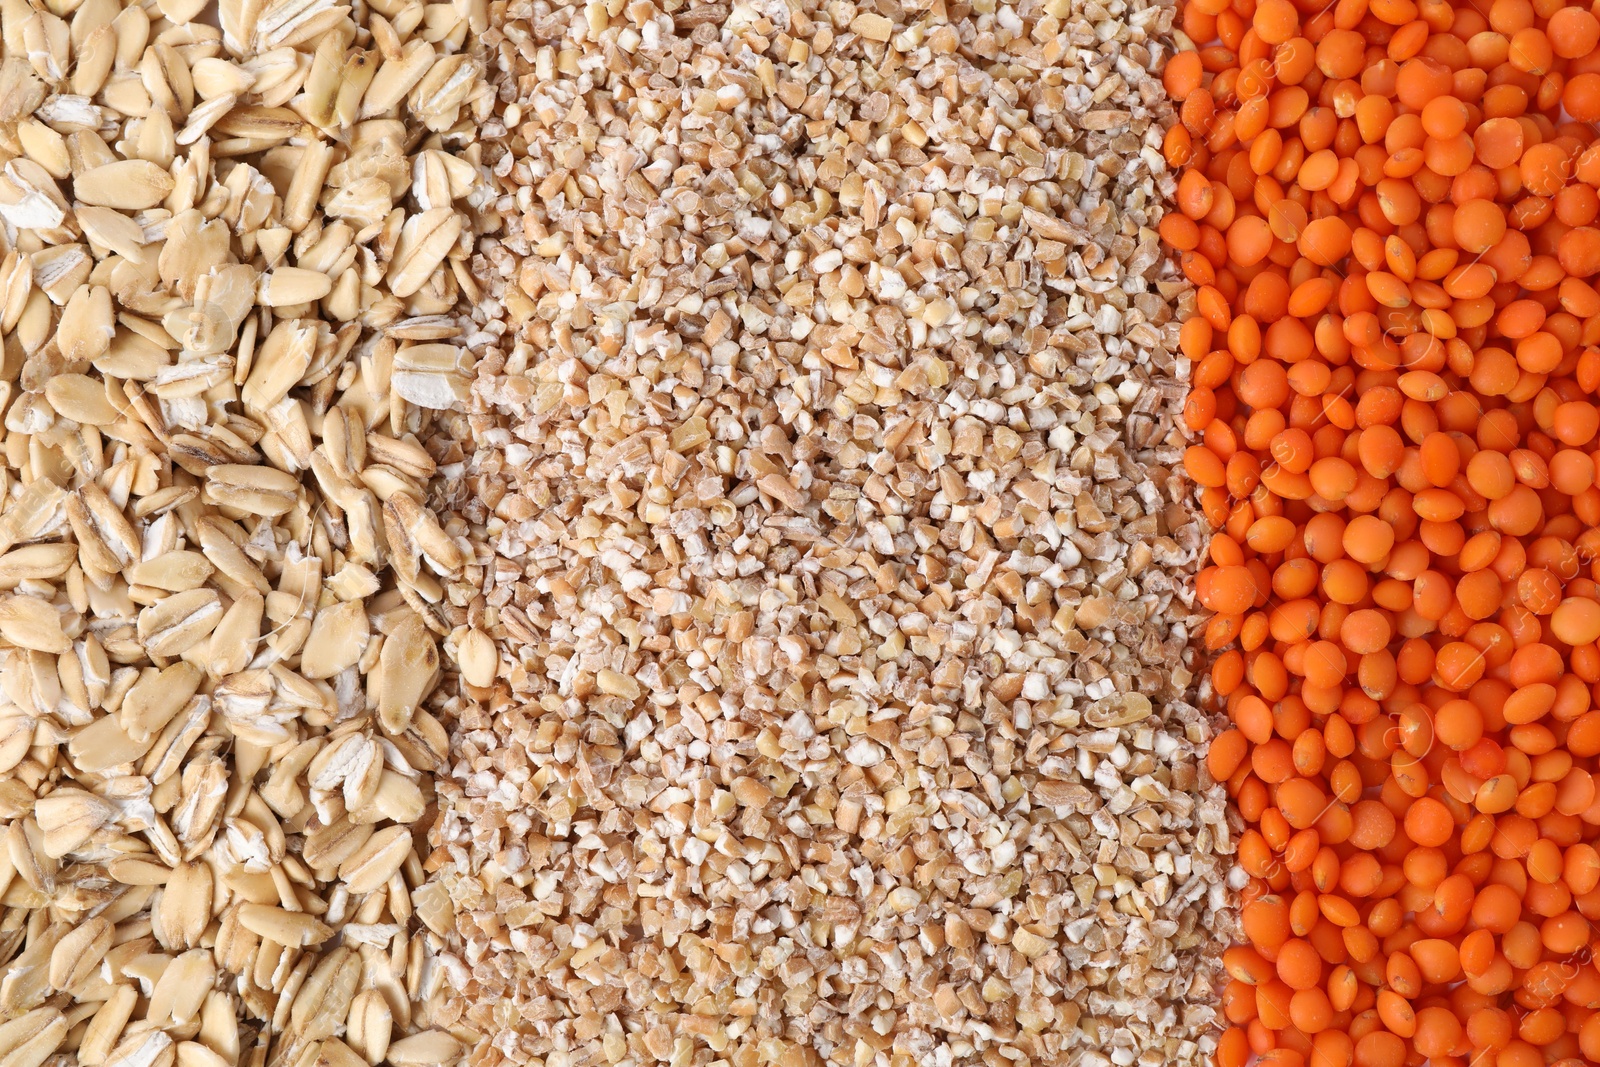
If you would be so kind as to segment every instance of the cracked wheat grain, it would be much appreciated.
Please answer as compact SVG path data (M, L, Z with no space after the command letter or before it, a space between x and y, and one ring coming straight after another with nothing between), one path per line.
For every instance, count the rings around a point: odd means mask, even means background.
M482 133L496 186L473 269L489 281L472 344L483 348L469 402L474 452L448 506L493 553L469 696L455 722L423 918L452 944L461 1026L477 1030L474 1064L1198 1064L1211 1046L1213 959L1227 931L1221 855L1233 849L1219 796L1196 758L1209 730L1189 694L1190 577L1202 535L1183 506L1175 309L1193 296L1167 273L1154 228L1171 179L1158 152L1168 112L1154 72L1168 56L1172 7L1159 2L895 3L518 2L492 4L488 45L499 99Z

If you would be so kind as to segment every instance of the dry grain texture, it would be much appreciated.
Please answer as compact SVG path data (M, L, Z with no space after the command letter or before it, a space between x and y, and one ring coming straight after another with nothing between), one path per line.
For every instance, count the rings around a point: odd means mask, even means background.
M1167 276L1154 227L1170 179L1158 151L1167 113L1157 80L1173 9L1157 0L1022 3L518 2L490 7L499 105L482 134L497 193L473 267L488 283L470 399L474 453L451 507L492 551L484 623L497 645L474 647L477 705L456 720L423 917L458 940L465 1023L481 1031L475 1063L812 1065L1199 1063L1205 1055L1224 899L1219 854L1232 851L1221 802L1195 757L1207 734L1184 662L1194 614L1185 588L1202 536L1182 506L1175 310L1191 296Z
M481 568L461 525L443 526L429 504L428 483L457 460L447 413L472 372L459 309L479 296L467 270L479 157L471 133L493 104L475 44L487 21L482 4L313 0L0 3L0 407L0 1063L133 1067L283 1067L451 1063L461 1055L441 1005L449 971L412 900L425 878L414 835L434 804L433 778L448 755L444 715L457 686L439 647L468 637Z

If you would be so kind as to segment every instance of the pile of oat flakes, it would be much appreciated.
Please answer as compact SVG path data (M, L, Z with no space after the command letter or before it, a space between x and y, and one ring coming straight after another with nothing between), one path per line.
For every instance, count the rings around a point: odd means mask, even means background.
M1163 0L946 3L311 0L0 1L0 690L0 1063L165 1067L523 1064L937 1065L1199 1063L1212 1047L1214 960L1231 927L1222 875L1232 846L1221 800L1198 759L1209 733L1187 668L1202 531L1183 503L1176 315L1192 297L1164 264L1154 228L1172 184L1158 150L1170 114L1154 74L1171 52L1173 8Z
M466 398L472 358L464 343L480 172L475 132L494 104L474 35L484 29L482 8L395 2L355 6L324 0L85 0L39 4L0 2L0 399L5 406L0 494L0 1064L122 1067L437 1064L459 1058L465 1045L448 1027L443 941L425 922L449 903L427 880L418 848L448 756L447 706L458 697L457 669L440 658L489 640L470 626L483 572L464 525L440 523L427 488L460 453L446 411Z

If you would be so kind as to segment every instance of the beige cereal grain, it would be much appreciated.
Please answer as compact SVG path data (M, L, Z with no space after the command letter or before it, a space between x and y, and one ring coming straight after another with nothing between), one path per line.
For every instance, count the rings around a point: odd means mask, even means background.
M0 1062L16 1067L72 1062L99 1067L284 1067L368 1064L341 1037L353 1033L374 1067L397 1046L416 1063L456 1060L443 938L416 913L411 894L427 877L414 847L448 751L442 716L457 698L456 669L439 654L482 632L479 562L458 522L440 523L428 481L458 462L465 411L452 414L473 371L467 307L481 296L465 265L478 226L472 198L484 173L473 131L493 105L479 46L487 15L481 3L353 5L332 0L89 0L62 4L0 3L0 407L0 972ZM405 73L376 76L404 54Z
M1192 700L1190 578L1204 538L1184 504L1177 315L1194 297L1165 261L1155 227L1173 181L1159 150L1170 112L1156 75L1171 53L1173 6L1163 0L919 3L500 2L490 5L497 109L482 131L494 184L472 268L486 283L468 436L477 446L447 507L486 551L484 629L497 646L497 670L452 723L452 765L427 865L439 886L417 905L430 929L451 929L459 1012L483 1067L551 1058L636 1063L1165 1065L1204 1063L1214 1040L1216 957L1230 930L1223 874L1233 835L1198 757L1210 727ZM411 395L461 395L442 361L415 356Z

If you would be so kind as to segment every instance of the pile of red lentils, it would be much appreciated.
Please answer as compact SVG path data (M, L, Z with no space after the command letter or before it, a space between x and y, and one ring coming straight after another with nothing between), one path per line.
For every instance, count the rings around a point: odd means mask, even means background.
M1209 611L1210 699L1230 723L1207 759L1247 826L1239 848L1243 942L1229 951L1218 1066L1349 1067L1578 1065L1600 1061L1600 976L1590 950L1600 909L1600 645L1600 490L1597 486L1600 373L1600 21L1590 8L1549 0L1182 0L1181 27L1192 43L1164 71L1181 119L1165 138L1165 156L1182 174L1161 231L1197 292L1197 310L1181 330L1193 377L1184 417L1195 441L1184 462L1213 533L1196 595Z

